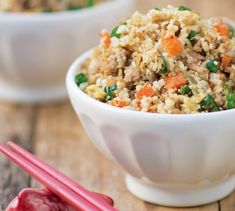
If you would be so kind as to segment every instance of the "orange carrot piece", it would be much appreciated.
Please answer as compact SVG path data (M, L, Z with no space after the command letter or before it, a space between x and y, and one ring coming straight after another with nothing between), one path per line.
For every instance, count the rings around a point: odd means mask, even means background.
M101 36L103 37L105 46L108 47L110 46L111 42L111 37L109 33L108 32L104 32L104 34L103 32Z
M184 78L183 74L179 73L173 76L166 76L164 80L165 82L165 88L168 89L172 89L176 88L178 89L182 86L186 84L187 84L187 80Z
M162 41L162 45L165 52L166 51L169 55L170 56L175 56L180 53L182 49L182 45L180 41L176 36L172 35L168 37L163 37Z
M227 25L223 24L219 24L215 25L215 27L217 31L221 36L225 37L229 37L229 29Z
M227 55L226 55L222 58L221 67L225 69L230 65L232 61L232 57Z
M136 99L140 99L139 100L143 98L145 96L150 97L154 96L155 93L153 89L150 85L145 85L137 91L135 95Z
M128 105L127 102L123 101L119 101L115 99L114 99L110 101L109 100L109 104L116 107L122 108Z

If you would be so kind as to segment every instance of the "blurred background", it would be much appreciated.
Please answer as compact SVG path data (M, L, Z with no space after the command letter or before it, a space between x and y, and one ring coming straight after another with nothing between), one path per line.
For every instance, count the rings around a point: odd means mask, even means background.
M165 7L165 6L170 4L171 5L177 6L182 5L186 5L199 12L202 16L206 18L214 16L227 16L227 17L235 19L235 14L234 10L235 4L235 0L136 0L137 2L138 10L142 11L146 11L150 8L155 7Z

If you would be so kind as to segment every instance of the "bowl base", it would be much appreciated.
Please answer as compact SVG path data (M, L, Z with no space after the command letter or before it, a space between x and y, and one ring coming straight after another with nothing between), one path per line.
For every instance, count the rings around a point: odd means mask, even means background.
M1 101L5 101L19 103L42 103L57 102L63 100L67 98L67 94L66 89L64 84L61 85L56 87L48 88L37 88L33 89L10 85L0 81L0 99Z
M214 183L207 187L203 187L191 189L188 188L183 190L179 190L175 188L170 187L166 185L168 187L159 187L133 177L127 174L126 180L126 184L129 191L137 197L151 203L167 206L174 207L186 207L197 206L211 203L223 198L230 194L234 190L235 186L235 176L226 179L219 183L214 184Z

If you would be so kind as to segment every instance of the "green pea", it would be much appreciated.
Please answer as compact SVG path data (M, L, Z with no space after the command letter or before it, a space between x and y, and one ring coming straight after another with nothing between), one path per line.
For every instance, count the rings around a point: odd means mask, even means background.
M207 95L200 103L201 109L204 111L213 112L220 111L220 108L219 107L211 95Z
M184 6L181 6L177 9L180 11L190 11L192 10L188 7Z
M226 97L227 103L227 107L228 109L232 109L235 108L235 92L229 92Z
M161 54L160 58L162 62L162 66L159 73L163 75L167 73L168 68L168 64L164 56L162 55Z
M88 77L83 73L80 73L76 75L75 80L76 84L79 86L83 83L84 83L88 81Z
M215 73L220 69L220 67L218 63L219 62L217 62L213 60L209 60L206 65L207 68L210 72Z
M180 90L180 94L182 95L185 95L192 96L192 91L188 85L183 86Z
M200 34L199 33L193 30L191 30L187 38L188 38L188 40L192 43L190 44L194 45L196 41L196 36Z

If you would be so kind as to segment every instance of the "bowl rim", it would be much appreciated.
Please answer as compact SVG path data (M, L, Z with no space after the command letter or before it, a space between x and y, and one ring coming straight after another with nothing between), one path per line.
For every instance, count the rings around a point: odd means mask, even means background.
M70 98L72 98L71 94L72 95L77 95L83 100L87 101L88 103L95 104L95 106L107 111L115 113L119 115L131 115L136 116L137 119L139 117L144 118L148 118L169 119L169 116L171 119L184 120L189 120L196 119L194 120L203 119L210 119L219 118L225 115L235 115L235 109L225 110L217 112L206 113L184 114L152 113L126 109L120 108L110 105L101 102L89 96L80 89L75 82L74 78L75 76L78 72L79 68L84 61L91 56L92 52L93 52L94 48L92 48L81 55L76 59L70 67L67 73L66 78L66 85Z
M121 4L125 5L127 3L132 3L135 1L133 0L108 0L98 5L91 7L82 8L81 10L67 11L63 11L48 13L22 13L0 12L0 22L9 21L16 22L26 22L28 23L42 21L49 21L65 19L73 19L81 17L86 17L98 13L103 12L103 10L109 11L116 8L116 6L123 5Z

